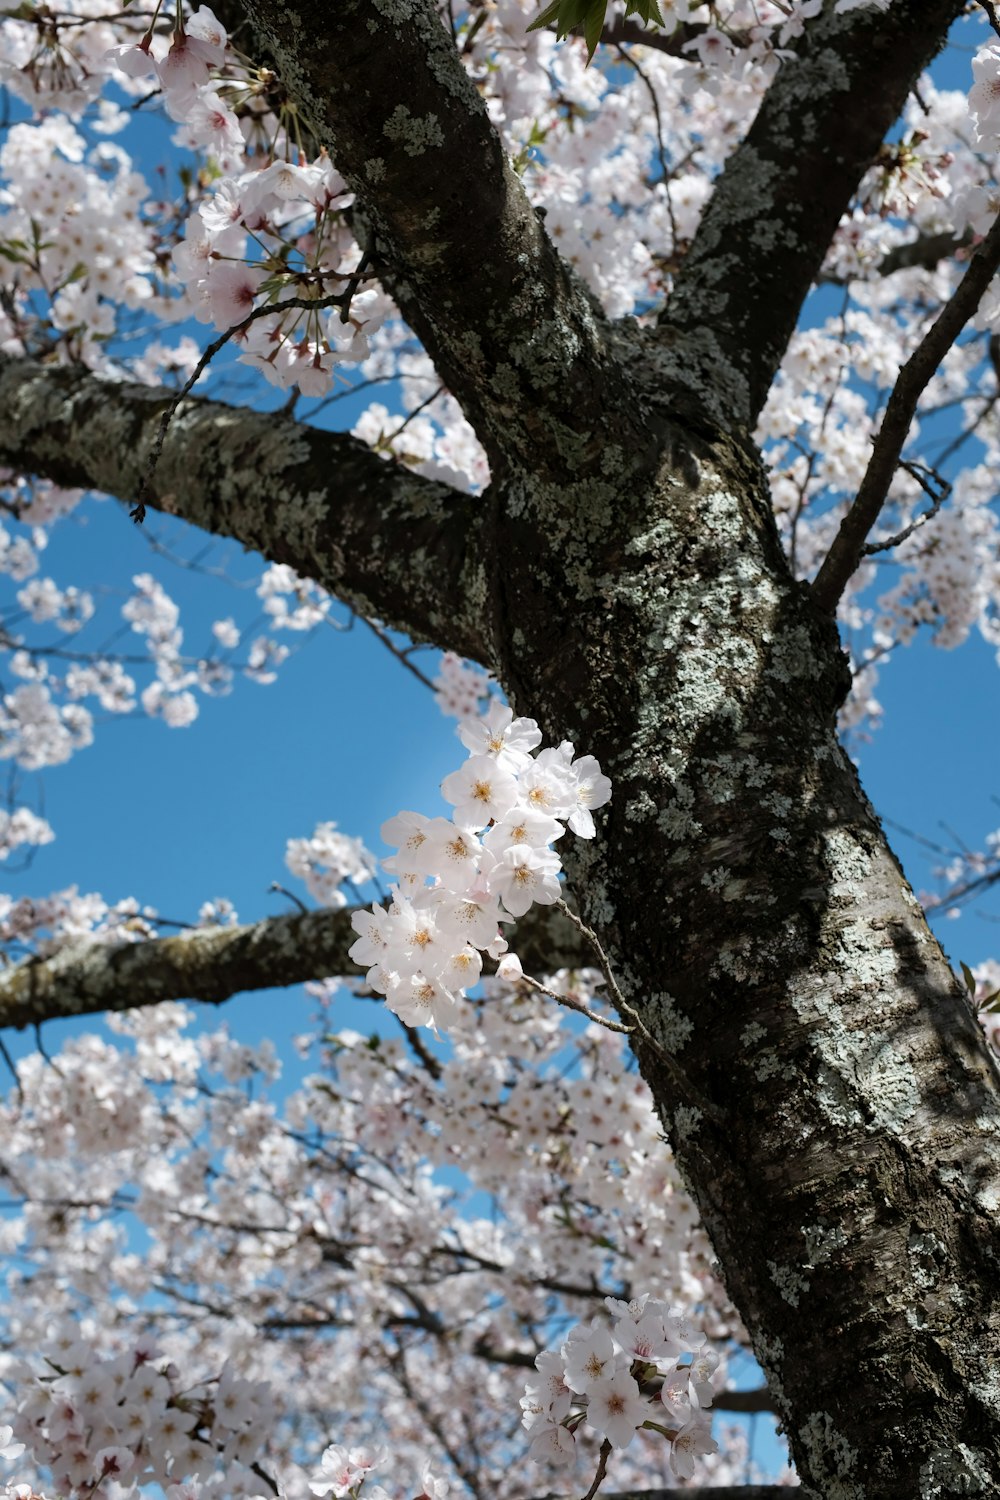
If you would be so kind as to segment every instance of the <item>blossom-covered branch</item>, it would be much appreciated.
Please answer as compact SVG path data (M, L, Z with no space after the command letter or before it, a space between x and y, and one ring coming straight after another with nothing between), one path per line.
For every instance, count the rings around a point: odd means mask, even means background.
M536 474L600 458L597 448L585 454L578 435L607 419L609 391L621 367L600 309L553 247L508 158L483 100L468 76L432 0L413 0L398 13L360 0L342 0L332 27L326 6L248 0L247 13L294 89L298 106L317 137L327 142L339 170L357 198L357 233L384 285L393 296L492 455L529 463Z
M694 369L715 412L752 424L761 410L811 285L845 209L919 75L940 48L948 27L963 8L956 0L919 0L908 8L831 8L807 23L790 59L781 66L748 133L729 159L710 199L658 330L669 363L689 380Z
M51 956L34 958L0 972L0 1027L22 1028L54 1019L108 1011L124 1011L184 998L220 1005L238 993L366 972L347 953L357 934L351 923L356 908L285 914L249 925L199 927L179 935L123 943L89 939L67 945ZM556 908L534 907L518 924L518 951L525 969L541 975L594 963L576 931Z

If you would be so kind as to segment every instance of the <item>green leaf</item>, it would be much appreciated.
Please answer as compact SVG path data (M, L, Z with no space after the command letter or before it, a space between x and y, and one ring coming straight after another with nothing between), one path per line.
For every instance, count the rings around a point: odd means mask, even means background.
M977 986L976 981L969 967L962 961L960 965L966 987L971 997L975 996Z
M558 22L560 10L561 0L553 0L527 28L528 33L550 25L554 21Z
M664 26L663 18L656 0L627 0L626 13L626 18L634 14L639 16L646 24L653 23Z
M592 14L599 9L601 14L601 27L606 9L606 0L553 0L552 4L545 8L528 29L533 30L555 23L557 36L560 40L581 25L589 27Z
M594 0L588 10L585 22L584 31L588 54L588 65L592 60L598 45L605 22L606 10L606 0Z

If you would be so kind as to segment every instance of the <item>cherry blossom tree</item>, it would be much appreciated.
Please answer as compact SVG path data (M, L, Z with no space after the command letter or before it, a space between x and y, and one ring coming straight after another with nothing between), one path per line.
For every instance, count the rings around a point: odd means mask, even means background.
M11 1257L6 1452L52 1494L326 1494L380 1497L381 1441L431 1500L458 1483L475 1495L551 1492L565 1463L632 1488L738 1478L738 1441L709 1438L705 1407L730 1405L722 1352L752 1346L804 1486L832 1500L988 1494L1000 1483L996 1302L999 1082L975 1000L932 936L837 734L876 720L878 664L923 628L947 648L976 632L998 645L997 519L1000 26L992 5L961 22L974 50L971 92L944 87L931 65L964 11L955 0L605 5L574 0L352 0L110 10L96 0L27 1L0 17L0 73L11 100L0 147L0 461L5 467L0 566L18 587L2 635L13 686L0 704L0 752L30 773L65 760L92 740L96 716L140 710L180 729L241 675L265 682L281 669L289 638L349 607L412 667L404 637L445 651L436 688L471 757L444 782L453 820L402 812L387 827L394 891L366 904L376 865L363 846L326 824L288 852L316 907L244 928L217 902L183 935L163 936L154 912L65 893L5 906L0 1016L9 1027L106 1010L116 1042L94 1035L22 1064L1 1118ZM39 572L46 534L93 489L120 499L138 526L155 510L261 553L261 635L226 615L206 656L185 654L179 611L156 576L140 574L121 612L133 653L50 644L88 629L94 593ZM191 1037L184 1000L218 1002L249 988L308 981L323 1017L338 976L355 974L395 1019L392 1038L317 1027L318 1070L279 1112L265 1091L278 1063L219 1030ZM177 193L152 188L129 119L163 115L184 162ZM0 855L43 844L54 832L27 802L4 814ZM192 390L244 365L263 394L239 406ZM349 382L378 391L349 432L330 430L331 400ZM498 1214L458 1212L437 1170L457 1165ZM942 454L928 436L943 411L960 423Z

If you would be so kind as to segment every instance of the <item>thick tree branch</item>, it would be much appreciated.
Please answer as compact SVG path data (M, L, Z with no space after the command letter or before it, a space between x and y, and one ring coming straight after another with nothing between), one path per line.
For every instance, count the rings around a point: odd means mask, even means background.
M877 268L880 275L887 276L902 270L918 268L933 269L944 260L951 259L958 251L966 249L972 245L972 235L969 231L959 237L950 232L934 234L919 234L916 239L894 247L880 261Z
M743 143L732 153L710 200L657 332L671 374L689 386L693 375L703 389L698 392L720 416L752 423L762 406L810 288L843 212L903 105L912 84L937 52L952 21L962 12L962 0L917 0L882 11L865 6L838 15L831 6L809 26L795 45L796 59L781 66Z
M352 908L288 914L240 927L211 927L144 941L113 944L103 940L84 940L65 947L51 957L31 959L0 973L0 1027L25 1028L51 1019L139 1008L167 1000L190 999L218 1005L239 993L329 977L364 973L347 955L357 936L351 925ZM591 966L593 961L575 928L555 909L537 906L517 924L515 942L526 971L551 974L558 969Z
M677 25L670 31L645 26L640 22L620 15L606 24L602 31L600 42L605 45L627 44L646 47L674 57L688 58L692 55L686 49L687 45L710 29L707 23L684 22Z
M812 592L818 606L832 614L861 557L865 541L886 500L920 397L943 359L974 312L1000 264L1000 216L977 249L962 280L900 372L874 444L873 452L856 498L841 523L836 538L813 583Z
M603 444L580 436L594 432L608 410L608 389L619 390L621 377L614 335L596 302L554 249L507 158L498 134L431 0L390 5L368 0L343 0L333 9L321 0L247 0L246 10L257 33L263 37L309 126L328 148L357 198L355 228L383 279L494 458L529 466L538 477L599 464Z
M279 412L267 416L202 398L188 398L173 416L146 503L289 565L357 608L418 639L429 639L490 666L490 648L483 630L481 607L485 506L479 501L381 458L349 435L312 429ZM58 367L0 355L0 463L65 485L99 489L126 501L134 499L169 393L139 385L114 384L79 367Z
M915 239L896 246L887 252L874 269L877 275L884 277L892 275L902 270L919 268L931 270L937 267L942 261L950 259L959 251L968 248L972 243L971 231L959 237L949 231L935 234L921 234ZM857 279L852 275L842 276L823 272L816 278L819 284L845 286Z

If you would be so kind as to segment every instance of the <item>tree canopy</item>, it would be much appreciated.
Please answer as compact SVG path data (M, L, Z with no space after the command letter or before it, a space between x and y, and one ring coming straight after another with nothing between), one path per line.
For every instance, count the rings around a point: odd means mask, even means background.
M8 578L0 755L32 777L85 752L106 720L144 714L182 731L211 699L281 675L291 642L330 623L362 622L457 722L461 747L440 787L450 814L385 807L387 861L329 822L288 844L292 910L246 924L223 898L173 924L146 905L60 890L1 902L0 1025L36 1029L55 1018L106 1017L16 1061L0 1120L8 1306L0 1331L12 1495L118 1500L159 1486L170 1500L542 1494L695 1487L767 1495L796 1480L826 1500L992 1494L1000 1484L996 995L999 970L953 973L870 805L843 739L875 727L879 667L915 638L1000 645L996 480L1000 446L1000 19L952 0L744 0L708 4L589 0L246 0L207 6L27 0L0 13L0 569ZM138 573L117 605L84 580L48 576L44 548L95 501L112 495L122 531L166 517L244 549L245 608L211 621L211 647L192 654L177 605L155 568ZM193 1026L190 1004L306 982L317 1013L301 1083L283 1091L284 1031L253 1047L220 1025ZM725 1412L776 1412L796 1473L754 1475ZM41 804L12 779L0 858L28 856L54 837ZM995 847L961 851L936 899L959 903L1000 876ZM951 35L972 51L971 90L935 62ZM345 988L379 1018L373 1032L337 1020ZM726 1363L751 1350L764 1380L740 1390Z

